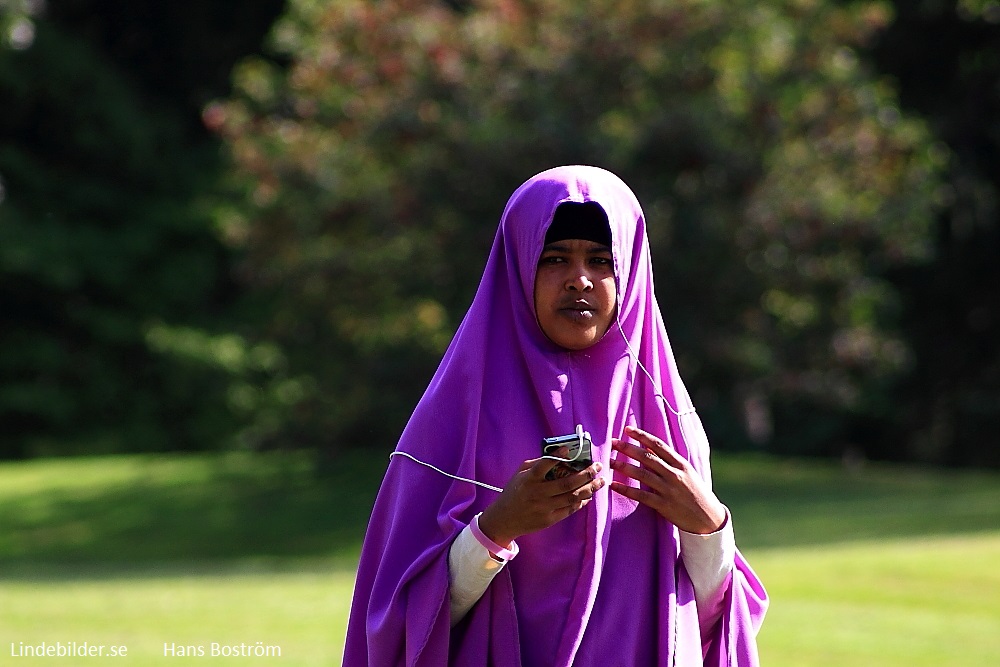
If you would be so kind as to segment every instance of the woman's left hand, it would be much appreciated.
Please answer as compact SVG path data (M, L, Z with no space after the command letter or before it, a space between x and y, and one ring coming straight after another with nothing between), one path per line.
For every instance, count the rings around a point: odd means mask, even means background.
M616 439L612 439L612 447L620 453L639 464L635 466L619 457L611 460L611 469L639 482L640 487L634 487L612 480L611 490L650 507L681 530L689 533L704 534L715 532L724 525L727 514L725 507L690 463L673 451L661 439L632 426L625 428L625 434L637 441L639 445Z

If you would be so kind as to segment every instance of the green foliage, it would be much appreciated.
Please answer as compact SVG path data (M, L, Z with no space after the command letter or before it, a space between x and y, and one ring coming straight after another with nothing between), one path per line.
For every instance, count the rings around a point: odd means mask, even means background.
M233 98L201 109L205 100L225 94L229 64L251 50L284 2L269 0L235 10L223 0L162 3L0 0L0 456L123 450L393 442L469 302L505 199L526 176L557 163L590 162L616 170L633 186L647 211L662 306L680 362L717 446L757 445L788 452L860 451L879 457L997 466L1000 449L986 446L1000 429L999 207L1000 27L996 2L775 0L723 3L712 0L571 3L567 0L292 2L272 33L272 59L247 58L235 72ZM216 145L204 138L202 122L222 133L236 165L228 193L216 188ZM234 250L246 254L239 287L228 282ZM250 302L234 309L247 286Z
M1000 103L1000 6L995 2L930 3L923 0L896 0L897 20L877 37L868 54L871 61L896 80L905 106L921 113L943 144L939 150L947 163L946 180L936 194L940 207L934 235L935 257L928 265L894 272L893 281L903 296L904 334L913 348L914 364L898 384L894 396L898 408L888 413L877 455L952 464L1000 466L1000 448L994 446L1000 431L1000 261Z
M225 303L227 251L211 236L211 217L199 196L216 163L211 152L192 150L171 115L145 108L112 67L89 47L46 21L36 21L31 43L16 49L0 49L0 253L0 310L5 324L0 330L0 457L85 451L156 450L199 447L218 442L234 427L232 415L201 407L226 390L226 379L212 372L180 368L150 350L143 335L153 320L203 325Z
M235 333L211 334L202 329L154 323L145 330L145 340L150 350L169 360L173 369L191 376L212 375L225 392L224 401L208 407L218 410L224 407L237 419L239 425L232 434L231 444L246 449L259 447L281 430L292 408L311 392L312 377L289 377L287 358L276 345L266 342L250 343L245 337Z
M418 0L322 2L295 1L273 31L274 50L291 65L280 69L261 59L246 60L236 71L233 99L209 107L205 117L225 138L250 205L221 221L225 238L245 252L249 283L281 296L264 336L282 344L293 376L311 376L314 392L301 398L294 427L318 443L393 441L473 293L503 205L512 190L533 173L560 163L593 163L618 172L633 188L646 209L665 319L695 398L723 447L752 440L795 451L821 451L843 446L851 421L884 409L889 381L912 363L911 350L898 333L899 295L885 276L890 268L925 260L941 153L921 122L901 112L890 88L860 65L857 53L892 17L886 3L654 1L632 3L494 0L455 11L442 3ZM788 429L772 421L799 405L813 406L824 428Z
M0 0L0 49L9 49L22 50L30 47L34 40L35 30L35 16L41 11L43 4L37 0Z

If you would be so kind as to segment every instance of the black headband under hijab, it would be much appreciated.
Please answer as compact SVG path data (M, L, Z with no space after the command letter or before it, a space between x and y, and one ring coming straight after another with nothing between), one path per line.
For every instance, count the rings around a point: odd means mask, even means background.
M545 236L544 245L568 239L580 239L592 241L607 246L611 247L611 232L608 217L603 208L597 202L590 201L586 202L564 202L557 207Z

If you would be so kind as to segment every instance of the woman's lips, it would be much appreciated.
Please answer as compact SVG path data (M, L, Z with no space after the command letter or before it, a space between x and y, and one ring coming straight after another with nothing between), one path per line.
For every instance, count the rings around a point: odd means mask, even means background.
M560 308L560 312L566 317L574 321L585 322L593 319L595 312L595 307L587 302L576 302L566 305Z

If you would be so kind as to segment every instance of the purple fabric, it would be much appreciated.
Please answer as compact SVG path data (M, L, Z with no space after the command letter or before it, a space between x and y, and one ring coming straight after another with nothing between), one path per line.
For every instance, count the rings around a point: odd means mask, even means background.
M596 167L573 166L552 169L532 177L512 195L505 210L475 299L402 435L397 448L450 473L503 487L524 460L539 457L541 437L572 433L577 422L592 434L595 457L610 476L611 437L622 437L625 425L636 425L663 438L710 480L708 441L677 369L655 297L644 217L635 196L617 176ZM484 595L455 629L450 627L448 592L448 551L455 536L497 496L493 491L449 478L399 455L391 460L373 510L360 561L344 657L344 665L487 665L508 666L670 665L727 665L758 665L755 637L768 603L763 586L740 555L726 594L724 615L709 637L700 637L693 587L680 559L677 529L647 508L602 488L586 508L548 529L519 538L520 554L496 576ZM571 352L551 344L537 324L533 306L533 283L544 236L556 206L563 201L597 201L609 215L618 291L618 319L601 341L586 350ZM625 343L625 337L657 386L639 370ZM656 393L658 387L673 409L666 411Z

